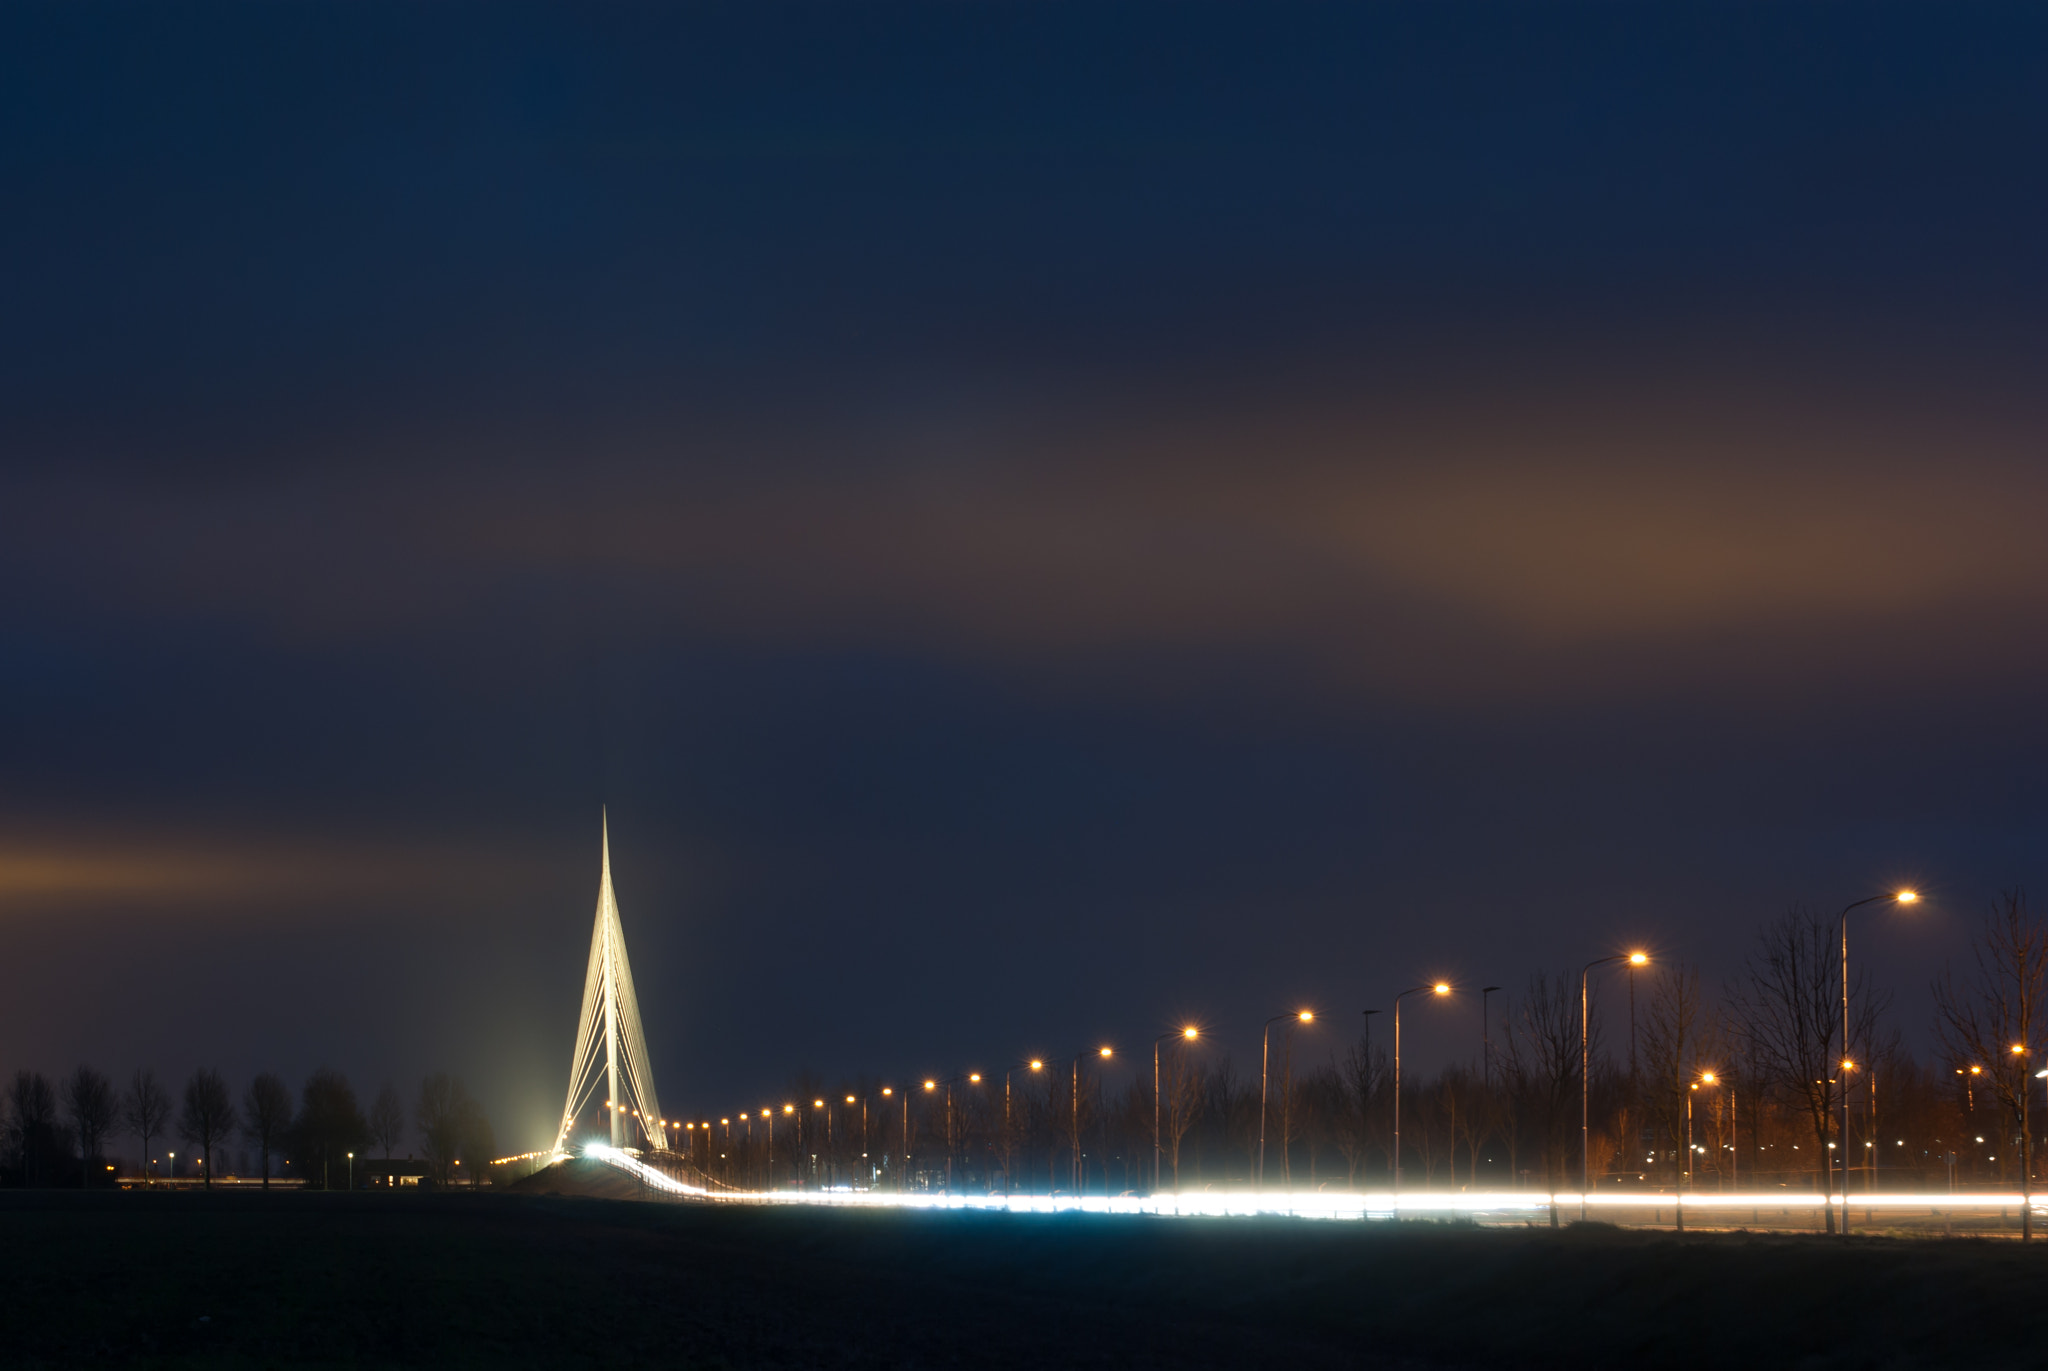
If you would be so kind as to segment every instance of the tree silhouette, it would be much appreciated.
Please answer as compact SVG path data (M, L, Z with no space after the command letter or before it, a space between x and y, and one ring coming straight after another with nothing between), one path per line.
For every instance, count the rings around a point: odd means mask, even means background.
M313 1164L318 1163L321 1188L329 1188L333 1173L345 1168L344 1153L364 1146L369 1134L355 1095L345 1075L325 1066L311 1073L301 1091L301 1103L293 1144L307 1164L309 1182Z
M185 1088L179 1123L180 1135L200 1149L204 1186L209 1189L217 1168L216 1145L232 1134L236 1124L236 1111L227 1085L218 1072L202 1067L193 1073Z
M21 1069L16 1074L8 1090L5 1120L5 1141L21 1169L24 1185L33 1186L45 1181L50 1155L58 1147L56 1094L47 1079L33 1070Z
M406 1118L403 1103L399 1094L391 1083L386 1082L381 1087L371 1107L367 1121L370 1139L380 1147L385 1157L390 1158L404 1135Z
M115 1094L109 1079L88 1066L80 1065L64 1085L65 1102L81 1151L81 1188L88 1184L94 1172L94 1165L101 1157L104 1140L113 1127L116 1110Z
M243 1107L243 1131L248 1140L257 1147L261 1158L263 1188L267 1190L270 1177L270 1157L283 1146L293 1121L292 1096L282 1080L269 1072L255 1077L246 1091Z
M1803 1112L1816 1144L1813 1165L1820 1188L1825 1189L1829 1170L1828 1147L1835 1133L1831 1099L1840 1057L1841 1012L1838 925L1833 918L1805 909L1795 909L1759 930L1756 944L1731 1003L1751 1058L1762 1070L1757 1086L1782 1107ZM1851 985L1857 1039L1867 1042L1885 998L1865 991L1860 975ZM1832 1206L1824 1210L1824 1229L1833 1232L1837 1221Z
M414 1113L414 1125L425 1155L435 1169L437 1183L448 1184L451 1167L461 1154L465 1126L474 1107L461 1081L445 1072L435 1072L423 1078Z
M149 1177L151 1140L162 1132L168 1124L171 1108L171 1100L158 1082L151 1068L136 1069L123 1100L122 1119L129 1132L140 1140L145 1178Z
M1974 976L1960 984L1949 970L1934 984L1939 1039L1958 1064L1980 1066L1980 1076L2005 1110L2021 1144L2023 1237L2031 1238L2031 1122L2028 1111L2034 1057L2038 1052L2034 1036L2048 1010L2048 928L2028 911L2023 891L2008 891L1981 928L1973 944Z

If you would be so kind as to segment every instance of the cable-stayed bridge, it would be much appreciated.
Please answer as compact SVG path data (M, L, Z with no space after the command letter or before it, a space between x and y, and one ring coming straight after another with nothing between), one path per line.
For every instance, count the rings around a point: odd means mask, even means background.
M646 1144L651 1151L665 1151L667 1146L665 1117L660 1110L612 880L609 856L608 818L601 818L601 876L577 1038L572 1058L568 1096L553 1151L566 1153L579 1115L592 1104L600 1083L604 1087L610 1149Z

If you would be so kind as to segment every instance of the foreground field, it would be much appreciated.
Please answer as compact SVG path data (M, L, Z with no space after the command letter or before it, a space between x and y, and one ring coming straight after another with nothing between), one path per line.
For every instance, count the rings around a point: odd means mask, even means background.
M2039 1364L2048 1336L2048 1247L1991 1242L1656 1234L1598 1229L1509 1231L1241 1220L1147 1220L702 1208L540 1195L89 1194L19 1192L0 1196L0 1359L12 1366L117 1360L166 1365L661 1365L683 1367L1601 1367L1622 1365L1859 1367Z

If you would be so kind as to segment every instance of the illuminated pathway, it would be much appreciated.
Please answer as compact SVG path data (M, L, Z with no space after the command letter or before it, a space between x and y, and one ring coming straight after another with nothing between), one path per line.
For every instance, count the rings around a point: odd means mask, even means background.
M595 1142L582 1147L582 1154L631 1174L651 1189L674 1196L726 1203L805 1205L832 1207L983 1211L1027 1214L1080 1213L1139 1216L1202 1217L1263 1215L1332 1220L1392 1219L1398 1215L1453 1217L1508 1224L1548 1223L1551 1209L1577 1208L1581 1198L1575 1193L1492 1192L1448 1194L1310 1193L1193 1192L1147 1196L980 1195L837 1190L746 1192L713 1191L679 1181L625 1151ZM1672 1211L1675 1200L1704 1224L1732 1224L1742 1211L1801 1215L1816 1224L1824 1207L1840 1205L1840 1199L1810 1193L1686 1194L1682 1196L1597 1194L1586 1197L1588 1205L1618 1216L1627 1211ZM1900 1194L1857 1197L1849 1207L1895 1218L1981 1217L1994 1212L2017 1210L2024 1201L2020 1194ZM2036 1213L2043 1212L2048 1199L2035 1197Z

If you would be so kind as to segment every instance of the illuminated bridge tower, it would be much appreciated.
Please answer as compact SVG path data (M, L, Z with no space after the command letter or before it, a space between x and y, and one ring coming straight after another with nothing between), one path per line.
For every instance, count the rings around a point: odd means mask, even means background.
M635 1145L637 1130L654 1149L667 1146L611 878L607 821L604 825L600 886L567 1101L555 1146L558 1153L566 1147L577 1116L591 1102L600 1080L605 1085L612 1147Z

